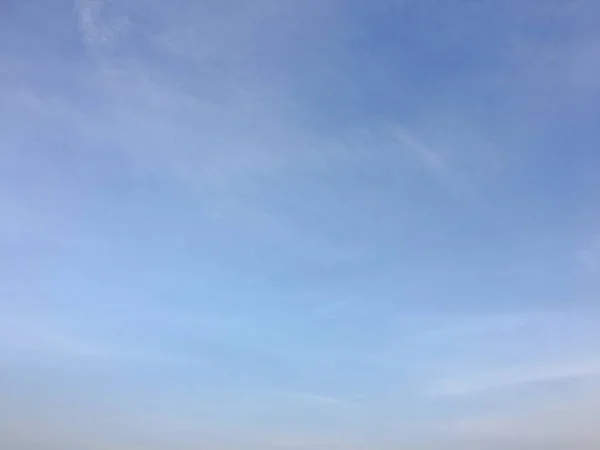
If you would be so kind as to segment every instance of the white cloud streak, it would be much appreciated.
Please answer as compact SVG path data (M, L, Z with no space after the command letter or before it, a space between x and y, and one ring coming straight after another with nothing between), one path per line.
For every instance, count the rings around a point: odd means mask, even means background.
M583 249L578 252L578 256L579 260L585 271L591 274L600 274L600 233L592 237L589 241L588 245Z
M565 363L556 365L537 367L518 367L511 369L485 373L478 376L443 380L436 383L430 388L433 395L465 395L506 388L513 388L530 384L600 376L600 358L589 362L573 363Z
M47 357L52 360L63 359L93 361L101 362L106 361L116 361L141 363L145 362L164 363L182 362L180 357L131 343L120 341L116 343L105 337L95 337L87 336L79 330L62 320L58 320L47 317L7 314L5 311L0 319L0 358L12 361L31 358L43 364Z
M349 402L336 397L312 393L298 392L289 392L284 394L283 393L284 398L299 402L308 405L316 406L333 407L351 406L354 403Z
M447 162L442 157L439 153L415 138L408 130L400 126L396 126L392 134L405 149L413 153L420 163L429 171L435 175L440 176L447 173L449 169Z

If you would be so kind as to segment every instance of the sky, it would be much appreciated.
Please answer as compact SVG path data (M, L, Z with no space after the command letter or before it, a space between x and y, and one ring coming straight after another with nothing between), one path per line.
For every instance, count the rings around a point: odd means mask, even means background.
M0 447L15 450L367 450L598 449L600 443L600 214L600 2L593 0L253 0L0 0Z

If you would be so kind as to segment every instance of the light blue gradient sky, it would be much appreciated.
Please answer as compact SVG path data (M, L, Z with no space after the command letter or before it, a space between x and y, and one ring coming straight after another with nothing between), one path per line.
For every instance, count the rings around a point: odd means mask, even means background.
M457 1L401 0L196 0L0 0L0 447L19 450L356 449L545 449L598 448L600 409L600 2L593 0Z

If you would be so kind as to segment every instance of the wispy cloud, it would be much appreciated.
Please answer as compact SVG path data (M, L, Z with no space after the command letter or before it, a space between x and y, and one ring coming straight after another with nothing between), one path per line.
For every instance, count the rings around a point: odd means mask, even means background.
M405 152L434 180L439 183L450 191L462 194L469 192L470 195L475 194L471 188L465 174L458 170L444 153L441 149L434 148L426 143L413 132L405 127L398 125L391 127L391 135L393 140L398 144L400 149Z
M70 326L63 320L37 315L33 316L9 314L5 312L0 319L0 358L21 359L34 358L44 360L44 358L57 359L78 359L102 361L143 362L170 362L181 361L181 358L157 350L126 343L121 340L117 343L104 336L105 338L88 336L80 330L76 331L76 327Z
M600 271L600 234L591 237L586 247L578 252L578 258L585 271L591 274L597 275Z
M300 392L287 392L282 394L284 398L308 405L316 406L335 407L350 406L356 404L353 402L344 400L336 397L312 393Z
M424 351L436 351L437 362L430 362L427 369L430 373L424 379L424 393L435 396L449 396L472 395L474 399L481 395L503 393L522 388L537 388L541 385L556 382L577 382L600 375L600 355L594 343L597 325L596 319L576 311L569 313L565 311L559 313L551 312L493 315L463 315L435 316L424 323L420 330L414 330L412 339L419 344Z
M198 32L203 26L185 27L185 16L173 20L171 11L163 17L156 16L157 28L151 32L128 19L128 14L136 9L129 3L108 5L103 0L81 0L77 5L83 39L98 63L92 81L104 92L110 113L104 118L113 135L118 131L116 144L129 154L134 164L152 170L152 165L169 174L196 191L218 193L221 200L242 194L246 200L261 184L280 180L282 175L316 158L323 161L325 145L316 150L297 126L286 119L283 104L290 99L278 99L263 82L257 83L248 70L243 63L234 59L241 47L248 51L251 39L240 36L220 40ZM285 14L286 8L275 8L271 5L260 11L248 11L249 15L216 16L215 20L227 21L219 31L237 32L241 26L254 34L264 16ZM117 56L119 47L125 50L133 38L126 28L135 29L137 38L147 44L151 56L132 55L127 59ZM214 86L208 90L202 88L202 83L192 83L186 61L194 61L205 84ZM148 127L157 131L162 138L146 140L141 130ZM177 58L172 66L158 64L163 57ZM212 42L218 47L219 52L204 51ZM99 51L107 42L111 42L112 50ZM150 7L160 11L161 7L153 1ZM207 17L205 27L215 27ZM228 67L227 72L218 68L221 63ZM164 37L173 35L179 38L169 38L165 46Z
M109 46L130 23L127 16L122 15L106 18L105 9L107 6L107 0L76 0L75 3L79 19L79 25L83 38L85 44L90 51L96 51L105 46Z
M473 394L492 390L517 387L530 384L600 376L600 359L591 361L578 363L565 363L554 365L538 367L519 367L481 374L477 376L443 380L436 383L431 387L431 393L439 395L456 395Z
M393 135L403 147L403 148L412 153L425 168L436 176L440 176L447 175L450 170L448 164L444 159L439 152L434 150L416 138L405 128L396 125L393 130Z

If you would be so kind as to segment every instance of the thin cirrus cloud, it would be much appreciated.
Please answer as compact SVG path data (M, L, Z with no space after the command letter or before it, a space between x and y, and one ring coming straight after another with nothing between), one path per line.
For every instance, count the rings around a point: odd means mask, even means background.
M572 363L567 362L552 366L527 368L523 367L501 371L481 374L472 378L447 380L436 383L432 388L432 393L438 395L456 395L475 394L488 391L502 390L521 387L538 383L584 379L590 377L598 377L600 373L600 362L595 360L590 362Z
M0 446L37 450L84 448L150 449L233 448L428 448L458 447L496 450L509 440L513 448L569 448L584 441L593 448L598 436L590 423L598 411L582 398L596 399L599 369L597 283L598 134L594 112L600 102L598 64L593 63L598 48L598 2L460 2L451 6L432 1L204 1L60 0L1 3L0 10L0 264L0 397ZM562 433L553 414L566 424Z
M68 320L29 314L13 314L5 310L1 319L0 345L7 360L5 364L20 360L31 361L40 360L45 361L56 359L96 364L117 361L129 363L149 363L176 364L186 361L176 355L150 348L146 345L137 345L133 342L116 341L98 333L87 333L74 323L73 319Z

